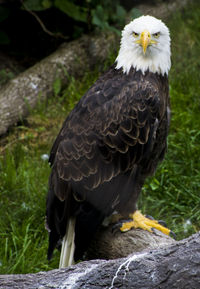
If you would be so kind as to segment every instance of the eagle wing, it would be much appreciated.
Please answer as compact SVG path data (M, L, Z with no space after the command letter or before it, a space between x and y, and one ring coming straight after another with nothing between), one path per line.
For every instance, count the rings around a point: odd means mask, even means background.
M80 198L86 198L82 195L87 193L88 200L92 196L92 192L103 184L108 182L117 176L133 169L134 166L142 166L144 171L148 174L154 166L155 158L159 159L166 145L165 141L157 140L157 135L165 110L164 104L161 100L158 87L154 81L135 79L133 77L111 70L96 82L83 97L70 114L64 123L62 128L53 146L50 157L50 161L53 167L52 175L57 174L54 178L54 182L64 181L72 186L74 191L78 192ZM64 200L67 197L66 186L63 191L61 188L55 192L60 200ZM153 153L156 141L158 142L157 151ZM166 127L166 120L164 124Z

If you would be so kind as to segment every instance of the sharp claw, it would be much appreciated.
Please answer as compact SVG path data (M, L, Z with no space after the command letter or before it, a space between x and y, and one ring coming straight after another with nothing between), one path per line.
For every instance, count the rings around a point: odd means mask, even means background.
M123 231L120 231L120 229L123 225L124 223L134 221L131 219L128 219L124 220L120 220L115 224L112 226L111 232L114 234L115 234L119 231L123 233Z
M172 231L171 230L169 235L175 239L176 241L176 234Z
M162 220L158 220L158 223L163 226L167 228L167 226L166 222Z
M153 226L151 229L152 233L156 234L157 232L157 231Z
M151 220L156 220L150 215L145 215L145 217Z

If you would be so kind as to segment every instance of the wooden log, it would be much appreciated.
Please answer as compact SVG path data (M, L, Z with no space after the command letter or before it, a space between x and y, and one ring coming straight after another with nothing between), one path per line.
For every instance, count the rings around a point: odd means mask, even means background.
M118 47L120 43L116 44L119 41L115 34L109 33L111 34L103 34L96 36L84 36L80 39L62 45L57 51L22 73L10 81L0 89L0 135L4 134L8 129L11 126L27 116L30 111L36 106L37 102L45 99L53 93L53 84L56 79L59 78L64 86L69 82L69 76L80 77L96 63L104 62L107 57L111 47Z
M139 253L134 253L125 258L110 260L95 260L82 262L64 269L58 269L46 272L42 272L34 274L0 275L0 288L8 289L23 288L29 289L38 288L76 289L81 288L87 289L114 288L126 288L139 289L143 288L154 289L167 289L200 288L200 232L186 239L171 244L161 248L146 250ZM149 234L147 231L143 232L143 234Z
M135 253L140 252L144 250L148 250L160 248L165 247L172 244L176 242L174 239L156 230L153 234L147 231L140 229L134 229L123 233L118 229L113 232L113 224L111 224L107 227L101 227L99 231L97 232L88 249L85 255L85 260L98 259L106 259L106 260L119 258L126 257L130 254L134 252Z

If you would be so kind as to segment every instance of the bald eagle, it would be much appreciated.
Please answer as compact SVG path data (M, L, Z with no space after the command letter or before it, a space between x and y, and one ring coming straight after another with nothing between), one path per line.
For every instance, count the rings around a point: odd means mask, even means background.
M142 16L127 24L122 32L120 51L114 64L94 83L67 117L53 145L49 159L52 169L49 180L49 186L46 215L49 237L48 260L52 257L53 250L62 239L60 267L69 265L82 258L90 241L105 218L116 212L130 220L121 224L121 231L126 231L138 227L151 231L156 228L169 235L170 230L162 226L156 221L149 220L138 211L136 205L141 189L147 176L152 175L160 161L162 161L167 147L167 139L170 117L169 101L168 72L171 66L170 57L170 39L169 30L163 22L151 16Z

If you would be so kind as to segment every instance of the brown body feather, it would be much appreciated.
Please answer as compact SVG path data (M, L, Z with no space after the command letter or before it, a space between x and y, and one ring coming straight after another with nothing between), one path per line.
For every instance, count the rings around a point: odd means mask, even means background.
M52 168L49 184L49 192L47 200L47 223L51 231L48 255L50 259L53 250L58 240L65 235L66 225L70 217L75 216L77 220L75 240L76 247L75 258L80 258L86 248L88 241L105 216L111 215L115 210L125 216L135 211L138 197L145 179L149 175L153 174L159 161L163 159L167 144L166 145L169 123L169 97L167 76L162 76L155 73L147 72L143 75L140 71L130 70L129 74L124 74L121 69L117 71L113 66L90 88L66 119L60 132L53 145L50 157Z

